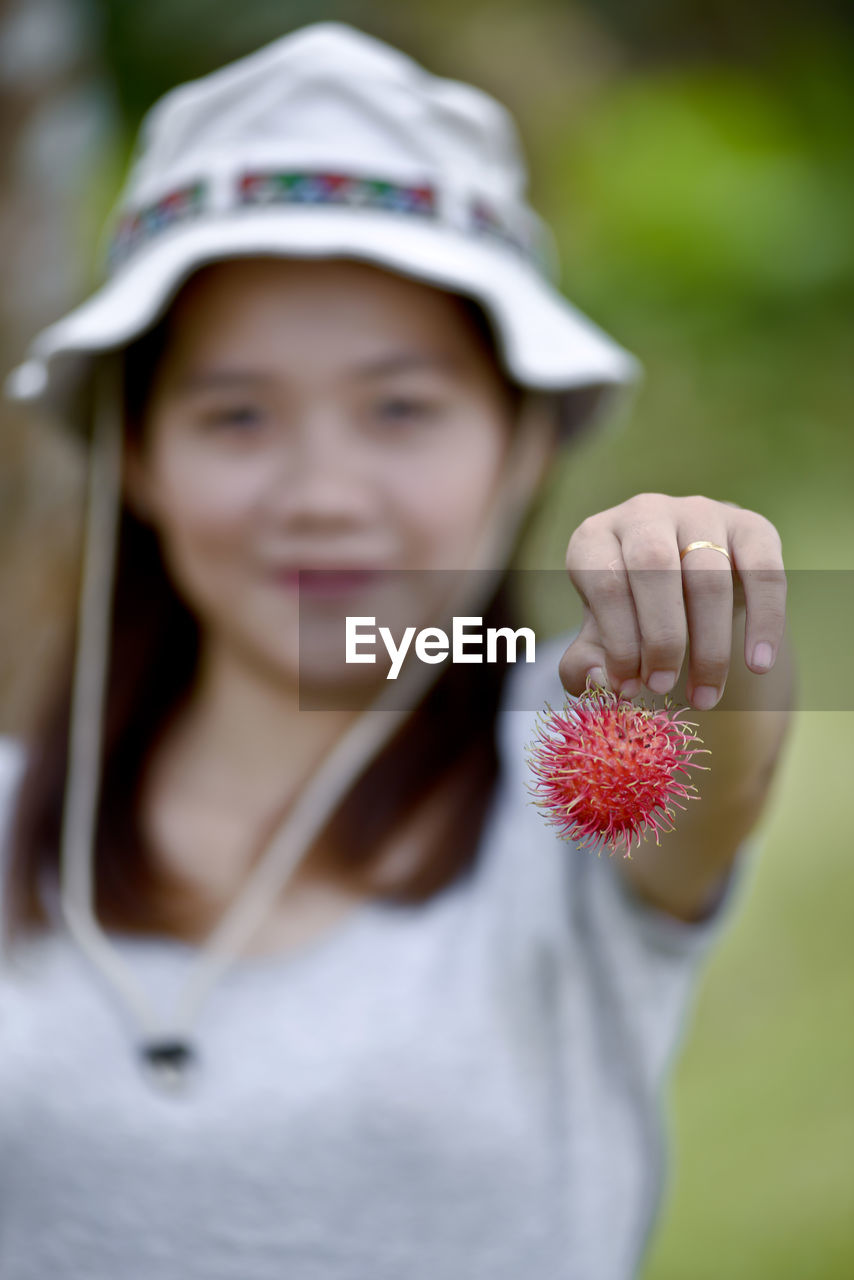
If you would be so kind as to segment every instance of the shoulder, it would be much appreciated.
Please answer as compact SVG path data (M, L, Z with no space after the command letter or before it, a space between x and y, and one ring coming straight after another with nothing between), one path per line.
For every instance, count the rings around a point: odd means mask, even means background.
M567 695L560 681L559 664L562 655L579 633L577 627L574 631L562 633L536 643L535 662L517 662L509 670L500 707L498 728L500 753L505 767L521 767L524 763L524 747L533 737L538 713L548 705L559 708Z
M564 895L562 848L554 832L545 824L532 803L528 749L534 739L538 714L547 703L561 707L564 695L557 664L573 636L562 635L541 641L537 639L534 662L518 661L508 667L495 727L495 740L499 763L499 774L482 840L482 888L502 912L507 929L528 939L563 929L564 924L557 901Z

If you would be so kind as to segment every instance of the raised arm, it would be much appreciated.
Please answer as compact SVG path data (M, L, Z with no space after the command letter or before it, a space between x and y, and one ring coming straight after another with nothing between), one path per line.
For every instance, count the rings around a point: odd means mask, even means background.
M761 514L700 496L681 498L648 492L587 519L573 533L567 552L567 569L585 607L584 624L559 664L562 682L571 694L582 692L588 671L628 697L645 691L691 704L702 741L712 754L698 784L700 799L676 814L676 830L662 836L660 846L649 840L619 865L639 896L686 922L703 918L714 902L742 842L760 820L791 720L796 684L793 654L785 635L786 584L780 539L775 527ZM770 662L765 666L757 646L770 645ZM686 552L695 540L714 544ZM655 677L669 671L670 680Z

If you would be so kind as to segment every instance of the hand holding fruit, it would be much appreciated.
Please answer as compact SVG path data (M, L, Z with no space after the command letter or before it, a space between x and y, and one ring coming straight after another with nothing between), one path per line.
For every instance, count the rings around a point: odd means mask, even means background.
M786 582L779 534L773 524L759 513L701 496L675 497L657 493L643 493L584 520L570 537L566 559L568 573L585 606L582 627L560 662L561 681L570 693L581 693L588 676L625 697L634 697L644 685L654 693L665 693L675 685L688 652L688 698L698 710L710 710L721 697L733 659L732 639L735 610L746 608L744 664L758 674L772 668L785 630ZM696 541L710 542L727 553L706 546L679 554Z

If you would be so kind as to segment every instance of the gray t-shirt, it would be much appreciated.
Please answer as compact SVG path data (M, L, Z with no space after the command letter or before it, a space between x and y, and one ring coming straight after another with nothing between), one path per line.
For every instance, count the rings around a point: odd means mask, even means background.
M195 1028L200 1064L187 1092L172 1097L150 1086L133 1055L134 1029L109 985L61 929L30 944L0 970L0 1274L4 1280L487 1280L627 1280L637 1274L666 1190L668 1134L663 1089L685 1029L703 960L733 914L757 861L755 833L746 841L714 915L689 925L642 902L621 878L618 856L601 858L560 841L530 802L525 751L539 706L562 699L556 667L566 639L539 646L537 665L513 670L500 717L501 778L472 868L423 906L370 903L297 953L247 958L227 972L209 996ZM178 941L110 935L160 1008L168 1009L196 950ZM7 826L23 756L17 742L0 740L0 818Z

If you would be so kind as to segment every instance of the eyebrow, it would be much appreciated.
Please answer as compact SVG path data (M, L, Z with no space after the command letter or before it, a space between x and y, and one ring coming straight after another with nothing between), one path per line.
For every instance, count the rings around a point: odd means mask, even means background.
M459 361L452 356L440 353L409 351L399 351L353 366L348 371L349 377L361 380L366 380L414 370L432 369L453 374L458 373L460 366ZM179 393L187 394L206 390L268 385L276 380L273 375L259 371L221 368L211 368L190 372L178 382L176 389Z
M178 381L175 389L180 393L191 393L210 389L253 386L268 384L274 380L269 375L248 370L203 369L189 373Z
M351 375L360 378L384 376L391 373L404 372L415 369L437 369L444 372L456 373L460 366L459 361L449 354L434 352L400 351L379 358L354 367L351 371Z

